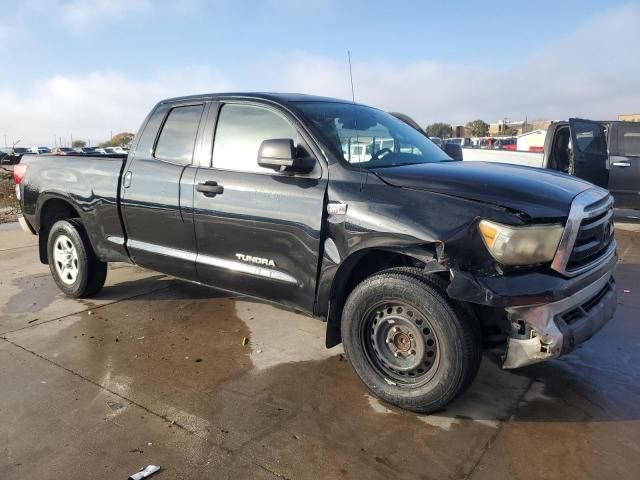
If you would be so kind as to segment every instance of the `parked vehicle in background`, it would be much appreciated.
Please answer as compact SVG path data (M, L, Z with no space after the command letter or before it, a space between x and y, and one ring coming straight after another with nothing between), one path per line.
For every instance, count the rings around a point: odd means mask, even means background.
M95 152L95 147L76 147L78 148L74 148L74 150L76 153L83 154L91 154Z
M517 142L516 137L500 137L495 139L493 146L494 149L503 150L510 150L515 151L517 146Z
M199 283L281 304L327 321L326 346L342 343L352 368L373 394L392 404L415 411L432 412L444 407L471 385L482 359L482 336L502 333L505 343L504 368L514 368L561 356L592 336L612 317L617 303L612 271L616 262L611 195L587 182L556 172L505 165L454 161L416 129L380 110L340 100L296 94L216 94L176 98L160 102L143 122L129 156L61 156L55 162L30 154L13 170L22 207L21 226L39 235L39 254L62 291L73 298L94 295L104 286L108 262L125 261ZM360 139L370 139L370 159L351 162L349 145Z
M491 137L483 137L479 139L477 146L477 148L484 149L493 149L494 141L495 143L495 138Z
M441 148L451 158L459 161L463 160L463 155L461 146L460 146L454 142L443 141L440 137L428 137L426 131L421 128L418 123L410 117L408 115L396 112L390 112L390 114L407 124L428 138Z
M555 170L579 177L608 190L612 193L617 207L640 209L640 122L600 121L572 118L567 121L553 122L546 133L544 152L517 151L513 152L499 151L484 152L465 149L464 159L470 161L484 161L522 165Z
M35 146L37 147L32 147L28 149L28 153L41 154L50 154L52 150L48 147L42 146Z
M115 147L104 147L105 152L108 154L125 154L129 152L121 147L117 146Z
M107 151L103 148L95 148L94 151L95 153L105 155L107 154Z
M442 147L444 142L443 141L440 137L429 137L429 139L439 147Z
M455 137L453 138L449 138L444 141L447 143L454 143L459 145L463 148L473 147L472 139L468 137L460 138L462 137Z
M25 147L14 147L7 154L3 159L3 163L7 164L12 165L18 164L20 162L23 155L28 152L29 149Z
M75 153L74 149L67 147L58 147L53 151L54 155L70 155Z

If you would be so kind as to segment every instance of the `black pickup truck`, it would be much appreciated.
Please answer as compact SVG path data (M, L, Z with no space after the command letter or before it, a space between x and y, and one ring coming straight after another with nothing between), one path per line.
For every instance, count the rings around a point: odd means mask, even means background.
M187 280L267 300L325 320L327 348L342 343L353 369L371 391L392 404L415 411L430 412L440 409L466 389L479 369L484 341L500 339L505 347L503 367L514 368L564 355L598 331L614 314L617 300L612 272L616 259L611 196L605 190L563 173L509 165L454 161L419 132L383 111L335 99L293 94L219 94L177 98L160 102L145 120L127 156L26 156L13 172L23 207L22 227L39 235L39 254L62 291L75 298L95 294L104 285L108 262L130 262Z

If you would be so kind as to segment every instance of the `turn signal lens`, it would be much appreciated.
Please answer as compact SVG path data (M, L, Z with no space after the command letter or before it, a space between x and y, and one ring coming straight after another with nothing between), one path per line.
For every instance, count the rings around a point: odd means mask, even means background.
M498 230L485 221L481 221L479 225L479 229L483 237L485 244L490 248L492 247L498 234Z

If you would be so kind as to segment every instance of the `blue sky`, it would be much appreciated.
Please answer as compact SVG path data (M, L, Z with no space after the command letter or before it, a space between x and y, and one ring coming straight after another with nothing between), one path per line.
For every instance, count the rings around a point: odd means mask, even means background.
M188 0L180 2L145 0L3 0L0 14L0 66L6 73L0 77L0 145L4 134L40 144L65 134L102 140L112 130L135 130L150 106L164 96L222 90L300 91L345 97L349 93L346 51L352 52L357 100L387 109L405 111L422 123L437 121L463 122L475 118L561 118L572 115L599 117L640 110L640 93L637 86L640 75L640 3L591 1L477 2L376 1L298 0Z

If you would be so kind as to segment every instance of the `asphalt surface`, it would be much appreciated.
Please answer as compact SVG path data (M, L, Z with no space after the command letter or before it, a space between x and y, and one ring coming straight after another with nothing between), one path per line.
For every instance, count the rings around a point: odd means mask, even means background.
M323 346L324 323L245 298L231 298L215 290L198 287L128 265L111 265L105 290L92 300L72 300L59 293L46 267L37 261L36 238L19 232L15 224L0 225L0 479L124 479L148 463L162 466L158 479L255 478L557 479L631 479L640 476L640 225L630 222L617 225L620 261L616 271L620 303L615 317L595 338L565 358L515 371L500 370L496 352L487 352L473 387L459 400L438 415L417 415L392 408L369 396L341 355L340 347L326 351Z

